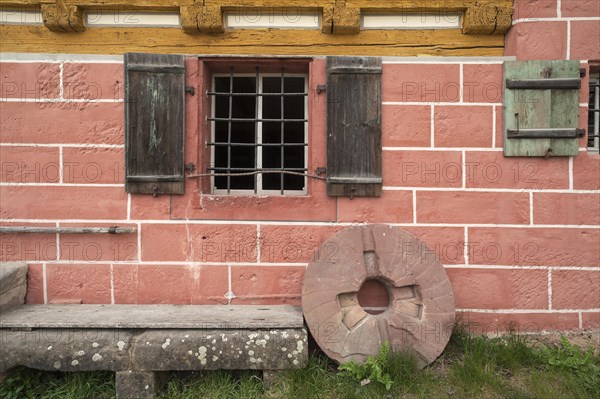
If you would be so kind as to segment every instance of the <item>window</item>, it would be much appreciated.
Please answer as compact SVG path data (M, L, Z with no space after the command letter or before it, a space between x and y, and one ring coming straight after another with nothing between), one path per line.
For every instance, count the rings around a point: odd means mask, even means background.
M588 119L588 144L587 142L588 151L592 151L599 152L600 148L600 72L590 73L590 89Z
M257 67L254 73L235 73L233 68L226 74L213 74L212 89L208 94L212 99L211 115L208 119L211 123L211 140L207 143L210 147L212 163L208 170L212 174L211 181L212 193L217 194L300 195L306 194L308 105L307 100L308 78L306 74L288 73L283 68L275 72L263 72Z

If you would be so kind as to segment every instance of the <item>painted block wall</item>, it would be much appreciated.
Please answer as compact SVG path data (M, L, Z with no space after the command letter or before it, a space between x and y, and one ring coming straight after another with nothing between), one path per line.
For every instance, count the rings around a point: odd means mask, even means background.
M586 152L584 138L580 139L580 156L559 158L504 158L502 154L502 59L388 60L383 63L383 195L379 198L328 198L323 181L309 180L308 197L216 197L204 193L199 179L187 179L185 196L161 196L129 195L123 191L123 63L68 55L50 62L41 56L36 60L1 60L2 78L0 218L3 226L133 226L138 233L119 235L1 235L1 261L24 260L29 263L28 303L299 304L304 269L326 238L343 228L357 223L392 223L414 234L433 249L449 274L462 320L483 331L505 330L511 326L523 330L599 328L600 324L600 156ZM600 24L600 12L595 1L539 1L517 1L514 25L506 39L506 55L524 59L581 59L586 69L600 58L600 44L590 39ZM325 165L326 105L324 95L316 95L316 85L325 83L325 60L316 58L309 67L309 169ZM204 153L206 103L201 96L186 96L186 161L201 166L208 161ZM205 92L209 74L201 60L186 59L187 85L195 86L197 94ZM580 128L586 125L586 89L582 89Z

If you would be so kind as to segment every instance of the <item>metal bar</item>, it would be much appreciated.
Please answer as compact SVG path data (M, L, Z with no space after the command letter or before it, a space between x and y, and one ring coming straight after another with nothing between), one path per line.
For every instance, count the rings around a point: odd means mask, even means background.
M307 119L275 119L253 118L207 118L208 121L219 121L230 122L228 121L235 122L307 122Z
M581 80L578 78L558 78L556 79L506 79L506 87L509 89L538 89L542 90L553 89L581 89Z
M132 72L139 72L162 73L183 73L185 70L185 68L181 66L154 66L144 65L128 64L127 71Z
M259 147L280 146L306 146L309 144L305 143L232 143L228 144L223 142L209 142L205 145L212 146L222 146L231 145L232 147L239 146L250 146Z
M262 118L262 109L259 109L260 79L259 71L259 67L257 65L256 69L255 82L255 116L258 118ZM254 142L256 146L255 147L255 165L258 165L259 159L259 131L259 121L253 125L255 125L255 138ZM256 194L258 191L258 173L254 177L254 193Z
M170 175L158 176L146 175L148 176L140 175L128 175L126 180L132 182L174 182L183 180L183 175Z
M585 129L569 128L539 128L535 129L507 129L507 137L516 139L525 138L574 138L581 137L585 135Z
M251 175L272 173L281 174L286 174L313 178L321 180L326 180L326 178L321 176L301 172L297 172L288 170L281 171L279 168L275 170L265 170L249 172L233 173L207 173L195 174L187 176L189 178L194 178L210 176L228 176L226 175L235 176L247 176Z
M328 183L361 184L375 184L382 183L382 178L360 177L328 177L327 180Z
M237 96L257 96L261 97L268 96L306 96L309 94L304 92L302 93L235 93L232 95ZM229 93L221 92L207 92L207 95L218 96L230 96L230 94Z
M262 168L241 168L243 167L237 168L215 167L210 167L206 170L211 170L216 171L214 170L225 171L280 171L280 169ZM297 171L306 171L309 169L305 168L286 168L286 170Z
M9 234L16 233L59 234L125 234L138 232L136 227L95 227L91 228L69 227L42 227L24 226L14 227L0 226L0 233Z
M227 163L228 168L232 167L231 166L231 149L230 142L231 144L232 114L232 104L233 96L229 95L228 126L228 137L227 141L228 145L227 150L228 150ZM233 67L231 67L230 72L230 84L229 86L231 95L233 92ZM231 176L227 176L227 194L230 194L230 190Z
M333 67L328 71L332 74L382 74L382 68L378 67L362 67L358 68L348 67Z
M285 134L284 131L285 127L284 122L285 118L284 107L284 96L281 96L280 98L281 110L280 108L282 122L281 120L280 125L280 143L285 143L284 138ZM282 172L285 168L284 157L284 145L280 146L281 162L281 168ZM280 185L281 195L284 195L284 175L285 174L281 173L280 178ZM285 92L284 83L284 69L282 66L281 71L281 92L283 93Z

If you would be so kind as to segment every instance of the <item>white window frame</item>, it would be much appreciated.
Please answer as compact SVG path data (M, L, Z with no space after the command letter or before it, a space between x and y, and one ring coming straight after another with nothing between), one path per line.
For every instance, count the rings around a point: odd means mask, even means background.
M596 135L600 134L600 112L594 112L593 121L594 119L593 130L594 131L588 131L588 135L592 134ZM593 146L591 147L588 146L587 149L590 152L600 152L600 137L593 137ZM589 81L590 85L593 84L600 84L600 72L596 72L594 73L590 73L590 77ZM596 109L600 108L600 87L596 87L594 94L595 99L594 100L595 107ZM591 107L591 101L588 105L588 113L593 111L590 111ZM589 124L587 129L589 130ZM586 142L586 146L588 145ZM588 120L589 122L589 115Z
M258 174L256 180L256 190L231 189L231 190L215 188L215 176L211 175L211 193L215 195L244 196L305 196L309 193L307 189L308 181L307 176L304 176L304 190L293 190L287 189L283 190L283 195L281 190L266 190L262 188L262 174ZM304 122L304 143L306 143L304 154L304 167L308 169L308 152L310 144L308 141L308 128L309 122ZM263 93L263 77L281 77L281 73L273 72L259 72L258 77L259 93ZM285 73L284 77L300 77L304 78L304 92L308 93L309 78L308 74L302 73ZM262 146L257 146L256 159L256 169L262 169ZM216 88L215 79L219 77L231 77L231 73L217 73L212 75L211 84L211 91ZM261 120L262 116L263 96L258 96L258 106L256 118ZM263 122L257 122L257 141L262 144L262 127ZM308 120L308 94L304 96L304 119ZM256 77L257 73L237 73L233 72L233 77ZM210 151L211 161L211 166L215 168L215 146L211 145ZM215 142L215 122L211 122L211 142ZM215 115L216 102L213 97L211 100L211 118ZM308 170L304 173L309 174Z

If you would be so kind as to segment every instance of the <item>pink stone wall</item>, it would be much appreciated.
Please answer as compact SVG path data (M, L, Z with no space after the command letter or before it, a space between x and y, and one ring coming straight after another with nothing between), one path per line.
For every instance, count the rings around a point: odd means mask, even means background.
M513 325L523 330L591 328L600 325L600 157L587 152L582 138L580 156L565 158L504 158L502 152L502 60L384 61L383 84L383 137L384 189L381 198L328 198L323 181L310 180L306 197L216 197L203 192L205 188L197 179L187 179L185 196L152 196L125 194L123 164L123 65L119 62L78 62L70 56L63 61L0 63L2 83L0 217L2 226L110 226L137 227L137 233L120 235L1 234L1 261L23 260L29 263L28 303L54 303L299 304L303 272L323 241L342 228L357 223L393 223L422 239L437 255L449 274L462 320L476 324L481 331L493 331ZM551 1L516 1L515 23L507 37L506 53L521 59L581 59L585 63L600 59L598 2L573 0ZM314 89L325 82L325 61L319 58L310 64L309 167L325 166L326 102ZM186 97L186 163L207 164L202 148L207 132L202 121L207 110L201 95ZM187 62L187 85L195 86L198 94L205 92L208 73L201 62L191 57ZM585 88L581 91L581 125L585 126Z

